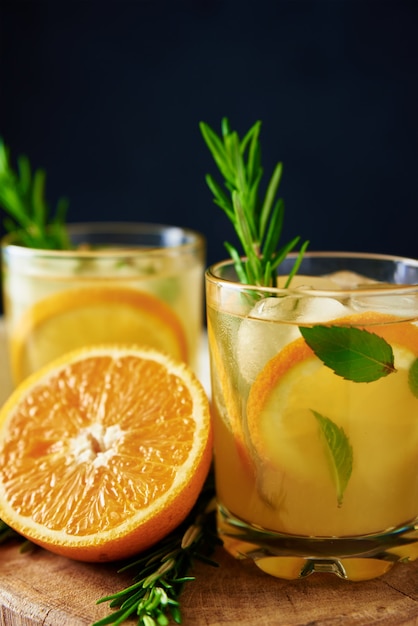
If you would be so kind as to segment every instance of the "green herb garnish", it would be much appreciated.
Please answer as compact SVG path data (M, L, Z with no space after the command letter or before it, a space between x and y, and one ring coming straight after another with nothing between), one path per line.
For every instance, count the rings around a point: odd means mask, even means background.
M328 453L331 460L332 470L337 491L337 501L339 506L342 506L343 496L352 473L353 459L353 450L348 438L342 428L337 426L333 421L317 412L313 410L311 410L318 423L325 442Z
M298 327L301 333L307 343L319 358L338 375L348 380L356 382L373 382L395 371L393 349L382 337L368 331L353 327L316 325L312 327Z
M118 570L119 574L133 569L133 584L114 594L100 598L96 604L110 602L110 607L118 609L96 622L92 626L103 626L110 624L117 626L136 616L138 626L167 626L172 618L177 623L181 623L181 611L179 598L186 583L195 579L187 574L192 564L198 560L214 567L219 565L210 558L216 546L222 543L216 533L214 497L215 493L213 471L208 476L195 505L184 522L153 547L146 551L136 558L127 561L125 566ZM35 546L13 530L0 519L0 544L13 540L21 541L20 552L27 552Z
M141 555L138 559L130 562L119 571L123 572L132 569L138 571L134 576L132 585L114 594L101 598L97 603L110 602L110 607L119 609L104 618L94 623L93 626L118 625L133 617L137 619L136 626L167 626L171 618L177 623L182 623L179 598L185 583L195 580L188 572L193 562L198 560L216 567L218 564L210 558L215 546L222 544L216 533L214 518L214 494L213 475L210 474L194 508L183 524L155 546Z
M0 544L5 543L10 540L13 539L21 539L21 536L17 533L11 528L3 521L0 518Z
M409 371L408 381L410 389L414 396L418 398L418 359L415 359Z
M214 196L214 201L225 213L233 225L242 246L244 258L232 244L225 243L228 252L233 260L239 280L245 284L273 287L277 286L277 268L298 243L301 237L297 237L279 248L284 216L284 199L276 198L282 175L282 163L278 163L274 170L263 199L260 198L260 185L263 174L259 136L262 122L256 121L241 141L237 132L231 130L227 118L222 119L222 136L218 136L206 123L200 122L200 129L203 137L223 178L224 190L208 173L206 181ZM301 247L285 287L287 287L300 264L308 244L307 240Z
M31 541L27 540L22 536L10 527L2 520L0 518L0 544L6 543L10 541L18 541L20 544L20 553L28 552L33 550L35 546Z
M55 213L52 215L45 198L45 188L46 176L44 170L39 169L32 173L28 157L21 156L17 159L18 171L13 170L10 162L8 149L0 137L0 206L5 212L7 216L3 221L6 231L16 233L16 243L32 248L45 249L69 249L70 245L65 222L68 203L66 199L60 199L57 205Z

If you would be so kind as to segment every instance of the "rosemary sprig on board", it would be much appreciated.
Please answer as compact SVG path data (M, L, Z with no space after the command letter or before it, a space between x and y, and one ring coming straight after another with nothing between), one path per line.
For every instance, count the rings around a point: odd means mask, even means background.
M8 526L4 521L0 519L0 545L4 544L11 540L20 542L20 552L29 552L34 548L34 544L28 540L27 540L18 533Z
M193 562L199 560L213 566L218 566L210 557L216 545L222 543L216 534L214 519L214 495L213 476L210 474L200 494L196 505L183 524L152 548L142 554L135 560L128 563L120 572L131 570L135 571L132 585L114 594L101 598L97 603L110 602L111 609L117 607L116 611L93 624L93 626L118 625L133 617L137 619L136 626L166 626L173 620L180 625L182 620L179 598L186 582L195 580L188 573Z
M217 568L217 563L210 558L216 546L222 543L216 533L214 517L215 513L214 497L215 493L212 473L211 471L193 509L184 522L153 547L127 562L118 572L134 571L132 585L122 589L114 594L100 598L97 603L110 602L109 607L117 609L96 622L91 626L104 626L110 624L118 626L135 617L137 626L168 626L171 620L179 624L182 620L181 615L180 596L186 583L195 579L189 572L193 562L200 561ZM14 539L22 542L20 552L27 552L36 546L26 540L0 520L0 544Z
M12 539L21 539L20 535L17 533L4 522L0 518L0 544L6 543L8 541Z
M242 283L272 287L277 286L277 267L298 244L301 237L296 237L284 245L279 246L282 231L284 214L284 202L282 198L276 198L281 180L283 167L281 161L276 165L263 198L260 197L260 185L263 175L259 137L262 123L258 120L249 130L241 141L237 132L231 130L228 118L222 118L222 136L217 135L208 124L201 122L200 129L204 140L223 178L224 190L210 174L206 175L206 182L213 194L215 203L223 210L233 225L243 249L244 258L232 244L226 242L225 246L234 262L238 278ZM285 287L289 285L292 276L296 273L309 242L305 241L302 245Z

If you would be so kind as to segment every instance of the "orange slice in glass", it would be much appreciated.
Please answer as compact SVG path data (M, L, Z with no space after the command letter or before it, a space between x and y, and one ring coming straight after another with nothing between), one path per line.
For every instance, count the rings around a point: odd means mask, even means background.
M351 315L329 323L343 325L351 324L381 336L391 345L394 353L396 372L372 383L355 383L338 376L318 359L302 337L293 341L268 362L255 381L250 391L247 408L248 431L260 475L260 490L276 510L280 510L282 530L299 534L352 534L378 531L413 518L417 515L416 501L410 486L416 483L418 464L415 460L418 443L418 400L409 388L408 377L410 367L418 357L418 327L408 322L401 323L392 315L366 312ZM313 411L333 421L348 437L354 456L352 475L344 496L344 505L338 510L329 459ZM330 510L335 511L335 518L331 518Z
M177 526L192 509L206 477L212 458L212 434L208 400L201 385L188 366L152 349L129 347L94 347L67 354L26 379L13 393L0 411L0 518L22 535L51 551L74 559L93 562L114 560L131 556L151 546Z
M175 313L162 301L150 294L133 289L113 287L95 287L70 290L59 292L36 303L23 315L12 334L11 341L11 352L12 374L15 384L19 383L29 374L68 351L91 345L121 343L126 344L147 345L171 354L174 358L187 361L187 342L183 328Z

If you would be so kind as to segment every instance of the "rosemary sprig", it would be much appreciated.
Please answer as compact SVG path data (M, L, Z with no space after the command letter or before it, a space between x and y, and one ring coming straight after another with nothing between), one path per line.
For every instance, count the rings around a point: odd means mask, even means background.
M6 231L16 233L16 241L22 245L33 248L52 249L70 249L70 244L65 223L68 204L67 200L63 198L58 201L55 213L52 215L45 198L45 191L46 175L44 170L38 169L32 174L30 163L26 156L21 156L17 159L18 171L14 170L10 163L9 150L0 137L0 206L6 214L3 221Z
M133 617L137 617L137 626L167 626L172 618L176 623L181 624L181 609L179 599L185 583L196 579L188 574L193 562L198 560L212 566L219 566L210 557L216 546L222 543L216 533L214 518L215 512L215 493L213 471L208 476L195 505L185 521L156 545L143 553L137 558L129 561L117 573L134 570L133 584L113 594L100 598L97 603L109 602L111 608L119 608L96 622L91 626L120 625ZM28 552L34 548L34 544L24 538L0 519L0 544L13 540L21 540L20 552Z
M193 562L199 560L213 566L218 566L210 557L216 545L222 543L216 534L214 522L214 495L213 476L210 474L194 508L183 524L155 546L142 554L138 559L130 562L118 572L124 572L130 569L136 570L132 585L116 593L99 599L97 603L110 602L110 608L119 608L91 626L119 625L133 617L137 618L137 626L167 626L172 618L177 623L181 624L181 614L179 598L185 583L195 578L187 574Z
M200 129L204 140L223 178L225 190L210 175L206 175L206 182L213 194L215 203L223 210L233 225L242 246L244 258L232 244L226 242L225 247L233 260L239 280L243 283L271 287L277 286L277 268L300 241L299 236L279 248L279 243L282 233L284 213L284 202L282 198L276 198L282 175L282 162L276 165L262 201L260 197L260 184L262 180L261 151L259 137L262 123L258 120L249 130L241 141L237 132L231 130L228 119L223 117L221 127L222 135L218 136L207 123L201 122ZM302 245L285 287L289 284L292 277L296 273L309 242L305 241Z
M31 541L27 540L14 530L7 525L4 521L0 519L0 545L4 544L11 540L20 542L20 552L28 552L32 550L35 546Z
M12 539L21 539L20 535L7 525L4 521L0 519L0 544L6 543L8 541Z

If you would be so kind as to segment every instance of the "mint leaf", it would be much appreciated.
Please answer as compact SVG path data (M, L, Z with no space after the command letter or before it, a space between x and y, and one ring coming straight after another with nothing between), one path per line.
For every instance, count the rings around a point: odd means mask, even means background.
M343 496L352 473L353 457L353 450L348 438L342 428L337 426L332 420L311 409L313 414L317 420L324 438L331 461L334 481L336 485L338 506L342 506Z
M409 372L408 381L410 389L414 396L418 398L418 357L413 363L411 367Z
M316 325L312 327L298 327L306 342L320 360L338 375L348 380L356 382L373 382L395 371L393 350L389 344L381 337L366 330L353 327Z

